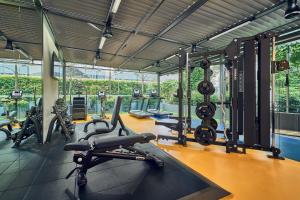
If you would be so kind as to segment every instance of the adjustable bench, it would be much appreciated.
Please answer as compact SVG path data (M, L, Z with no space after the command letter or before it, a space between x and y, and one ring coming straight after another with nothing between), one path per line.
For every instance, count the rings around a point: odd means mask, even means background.
M6 134L6 138L8 141L11 137L11 133L13 130L10 120L3 120L1 121L0 122L0 132L4 132Z
M98 123L104 123L106 126L106 128L104 128L96 129L94 132L90 133L83 138L82 139L86 140L92 136L95 135L109 133L113 132L116 128L118 124L119 123L121 127L119 130L119 136L123 135L122 134L122 131L125 131L127 136L128 134L129 136L129 130L127 129L126 128L120 116L120 112L122 101L122 97L120 96L118 96L115 102L111 122L111 126L110 128L108 122L102 119L95 119L91 121L86 123L84 127L84 132L86 132L88 131L88 127L90 124L94 124L95 125Z
M99 164L109 161L113 159L122 159L143 161L147 161L153 163L159 167L164 167L164 162L154 155L136 148L133 146L137 143L147 143L151 140L155 140L156 136L151 133L145 133L141 134L128 136L116 136L108 138L100 138L96 139L92 142L87 141L89 140L84 140L74 143L65 144L64 149L66 151L77 151L73 157L73 161L80 166L75 168L65 177L68 178L77 170L77 184L80 188L87 184L87 180L86 176L87 170Z

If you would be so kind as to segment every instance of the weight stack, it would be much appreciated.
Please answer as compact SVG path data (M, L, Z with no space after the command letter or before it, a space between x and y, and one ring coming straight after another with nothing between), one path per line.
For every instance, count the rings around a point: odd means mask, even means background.
M86 120L86 115L87 111L86 109L85 98L83 97L75 97L73 98L72 115L72 119L75 120Z
M215 114L216 109L216 105L212 102L210 100L210 96L214 94L215 90L214 86L210 80L211 74L212 76L212 71L210 68L211 62L206 58L201 61L200 66L204 71L204 80L199 83L197 88L199 93L203 95L205 101L197 103L196 111L196 115L202 120L201 126L200 124L196 129L194 133L195 138L197 142L203 145L208 145L216 141L216 130L218 126L217 121L213 118Z

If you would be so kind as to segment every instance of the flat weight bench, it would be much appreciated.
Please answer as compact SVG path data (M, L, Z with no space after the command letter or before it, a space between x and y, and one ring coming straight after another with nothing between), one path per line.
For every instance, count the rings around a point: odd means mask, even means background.
M67 180L75 171L77 171L76 178L78 187L83 187L87 184L87 180L86 176L87 170L99 164L109 161L113 159L122 159L143 161L147 161L154 164L158 167L164 167L164 162L154 155L136 148L133 146L137 143L147 143L151 140L155 140L156 136L151 133L145 133L141 134L128 136L116 136L108 138L102 138L95 139L92 143L87 140L83 140L76 143L70 143L65 145L64 148L65 151L78 151L73 155L73 160L79 167L74 168L66 177ZM79 151L80 153L76 153Z
M110 128L108 122L102 119L95 119L91 121L86 123L84 127L84 132L86 132L88 131L88 127L90 124L94 124L95 125L98 123L104 123L106 126L106 128L95 129L97 130L93 131L95 132L89 133L83 138L82 139L86 140L92 136L95 135L109 133L113 132L116 128L118 124L119 123L121 127L119 130L119 136L123 135L122 134L122 131L126 132L126 135L129 135L130 133L128 129L127 130L120 116L120 112L122 101L122 97L120 96L118 96L115 102L113 110L112 118L110 123L111 125L111 127Z
M4 132L6 134L6 138L8 141L11 137L11 133L13 130L11 123L9 120L4 120L0 121L0 132Z

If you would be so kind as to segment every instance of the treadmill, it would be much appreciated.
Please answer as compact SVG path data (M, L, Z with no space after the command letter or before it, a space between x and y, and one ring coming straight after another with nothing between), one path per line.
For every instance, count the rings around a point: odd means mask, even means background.
M169 116L173 114L174 113L164 111L160 111L160 105L161 101L163 98L159 96L156 90L152 90L148 100L146 108L147 108L147 112L151 113L155 117L160 118L164 118Z
M132 116L138 118L147 118L152 116L154 115L148 112L143 109L144 107L145 97L142 95L140 90L138 89L134 89L133 91L132 98L131 98L129 111L128 113Z

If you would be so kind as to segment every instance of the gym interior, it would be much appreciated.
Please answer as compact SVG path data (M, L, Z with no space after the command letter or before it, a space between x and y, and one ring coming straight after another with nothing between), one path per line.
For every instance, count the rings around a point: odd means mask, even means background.
M127 199L131 200L216 199L300 199L300 167L300 3L294 0L109 0L0 0L0 199L9 200Z

